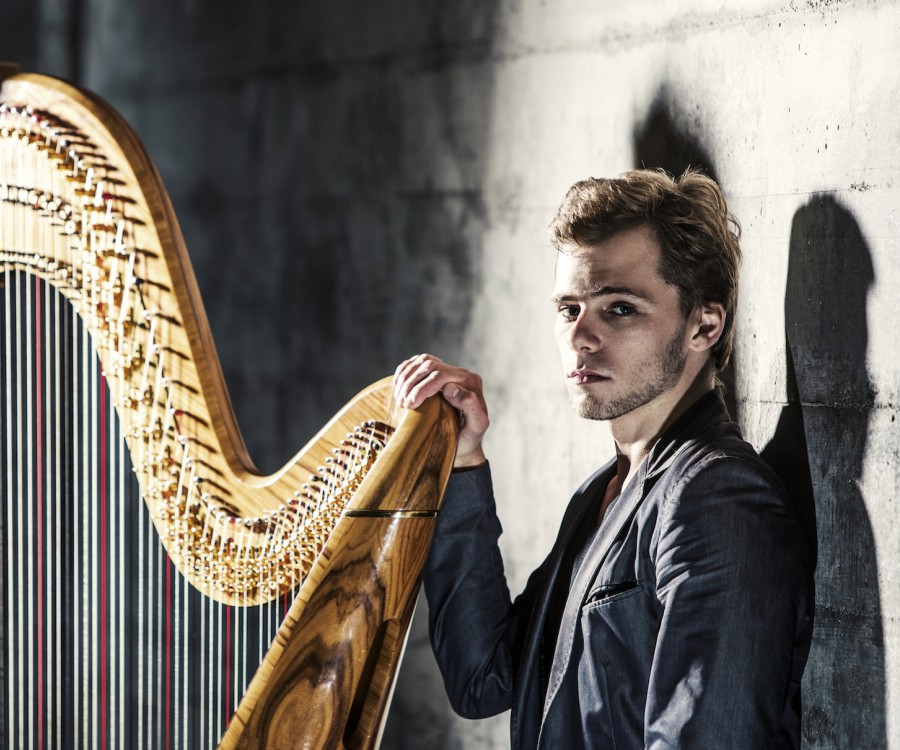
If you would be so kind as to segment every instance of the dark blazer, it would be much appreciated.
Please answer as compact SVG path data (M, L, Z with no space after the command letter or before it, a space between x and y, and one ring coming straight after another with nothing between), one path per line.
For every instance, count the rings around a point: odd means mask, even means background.
M576 750L580 748L799 748L799 686L809 649L812 621L812 564L808 546L777 478L742 439L717 390L702 398L661 437L595 532L598 502L615 469L612 462L599 470L572 496L552 552L530 578L523 593L511 603L497 543L501 530L495 511L488 468L454 473L442 508L425 575L432 643L454 710L472 719L511 710L511 747Z

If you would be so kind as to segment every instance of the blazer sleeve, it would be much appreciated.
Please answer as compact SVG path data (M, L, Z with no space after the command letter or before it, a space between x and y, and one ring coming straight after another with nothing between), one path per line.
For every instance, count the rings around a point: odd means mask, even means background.
M453 473L442 504L424 576L424 588L429 607L429 630L433 649L442 674L449 699L455 711L466 718L482 718L503 712L512 706L516 667L535 594L541 575L541 567L533 573L523 593L511 603L498 544L502 529L496 513L489 467Z
M799 634L811 625L810 609L812 564L803 535L778 482L758 462L734 456L714 456L695 466L673 487L662 508L657 531L655 566L660 618L645 713L645 741L647 748L779 748L778 733L785 707L798 687L805 654L796 654Z

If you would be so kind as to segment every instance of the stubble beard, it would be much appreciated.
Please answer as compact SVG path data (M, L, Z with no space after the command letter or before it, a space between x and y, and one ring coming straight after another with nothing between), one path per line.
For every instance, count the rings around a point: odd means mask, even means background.
M633 390L601 401L586 388L571 395L572 406L578 416L586 419L602 421L615 419L626 414L651 401L675 386L684 370L687 355L683 348L683 341L687 324L681 326L667 345L661 362L648 380L638 383Z

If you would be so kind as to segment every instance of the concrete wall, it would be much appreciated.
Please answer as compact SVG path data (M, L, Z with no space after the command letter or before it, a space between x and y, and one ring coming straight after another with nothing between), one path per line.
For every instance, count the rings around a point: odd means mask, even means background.
M428 349L483 373L493 422L488 445L504 527L503 547L511 589L518 590L549 548L570 489L610 454L610 440L602 426L578 422L569 412L550 334L552 256L544 229L569 184L588 175L611 175L641 163L675 169L700 162L719 178L744 229L744 265L731 398L746 435L786 476L816 524L819 554L817 628L804 688L806 748L900 748L900 506L897 501L900 344L896 298L898 261L900 7L895 3L842 0L711 2L427 2L240 3L15 0L0 12L0 57L16 56L32 69L73 76L117 105L142 136L167 182L189 243L236 409L250 448L263 469L278 467L350 395L412 353ZM383 745L390 748L498 748L507 746L507 717L472 723L451 716L428 646L421 603Z

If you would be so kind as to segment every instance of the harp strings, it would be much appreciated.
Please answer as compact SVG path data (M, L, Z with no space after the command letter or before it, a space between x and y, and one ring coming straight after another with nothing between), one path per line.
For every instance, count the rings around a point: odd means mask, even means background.
M3 661L2 746L27 748L214 747L283 616L283 599L235 614L233 607L216 602L190 587L165 553L138 488L114 402L101 369L93 339L80 316L95 306L101 290L93 282L90 262L79 268L66 258L94 257L105 250L104 233L77 234L59 205L41 207L35 184L45 185L42 195L64 195L73 188L66 176L35 147L21 148L27 132L10 139L8 131L0 143L0 248L2 267L2 390L3 522L0 563L3 567L0 645ZM164 357L153 363L153 335L140 363L158 394L164 383ZM142 347L134 325L129 336L119 336L117 354L126 367ZM196 474L185 453L178 475L185 496L190 500ZM139 304L132 253L122 276L134 308ZM147 461L169 430L164 418L160 434L152 434L139 460ZM69 298L23 267L53 277ZM122 334L132 311L124 304L116 322ZM34 221L34 207L44 210L44 220ZM86 175L78 190L89 192L91 184ZM209 630L209 648L197 648ZM192 715L209 717L208 722L190 722Z
M3 594L4 746L30 748L215 748L285 614L292 592L260 605L232 606L208 598L188 583L165 553L135 479L124 436L88 332L66 299L39 278L20 270L3 273L2 375L3 454Z
M243 606L230 606L203 595L186 581L166 554L138 486L121 425L90 334L70 301L39 277L17 269L3 274L3 388L5 488L3 637L6 642L6 746L33 748L214 748L287 611L294 590L254 607L245 590ZM352 491L388 437L389 427L371 421L347 436L304 489L308 517ZM181 480L186 495L197 491L192 466L186 463ZM241 526L236 534L247 538L251 530ZM272 538L287 532L272 526Z

